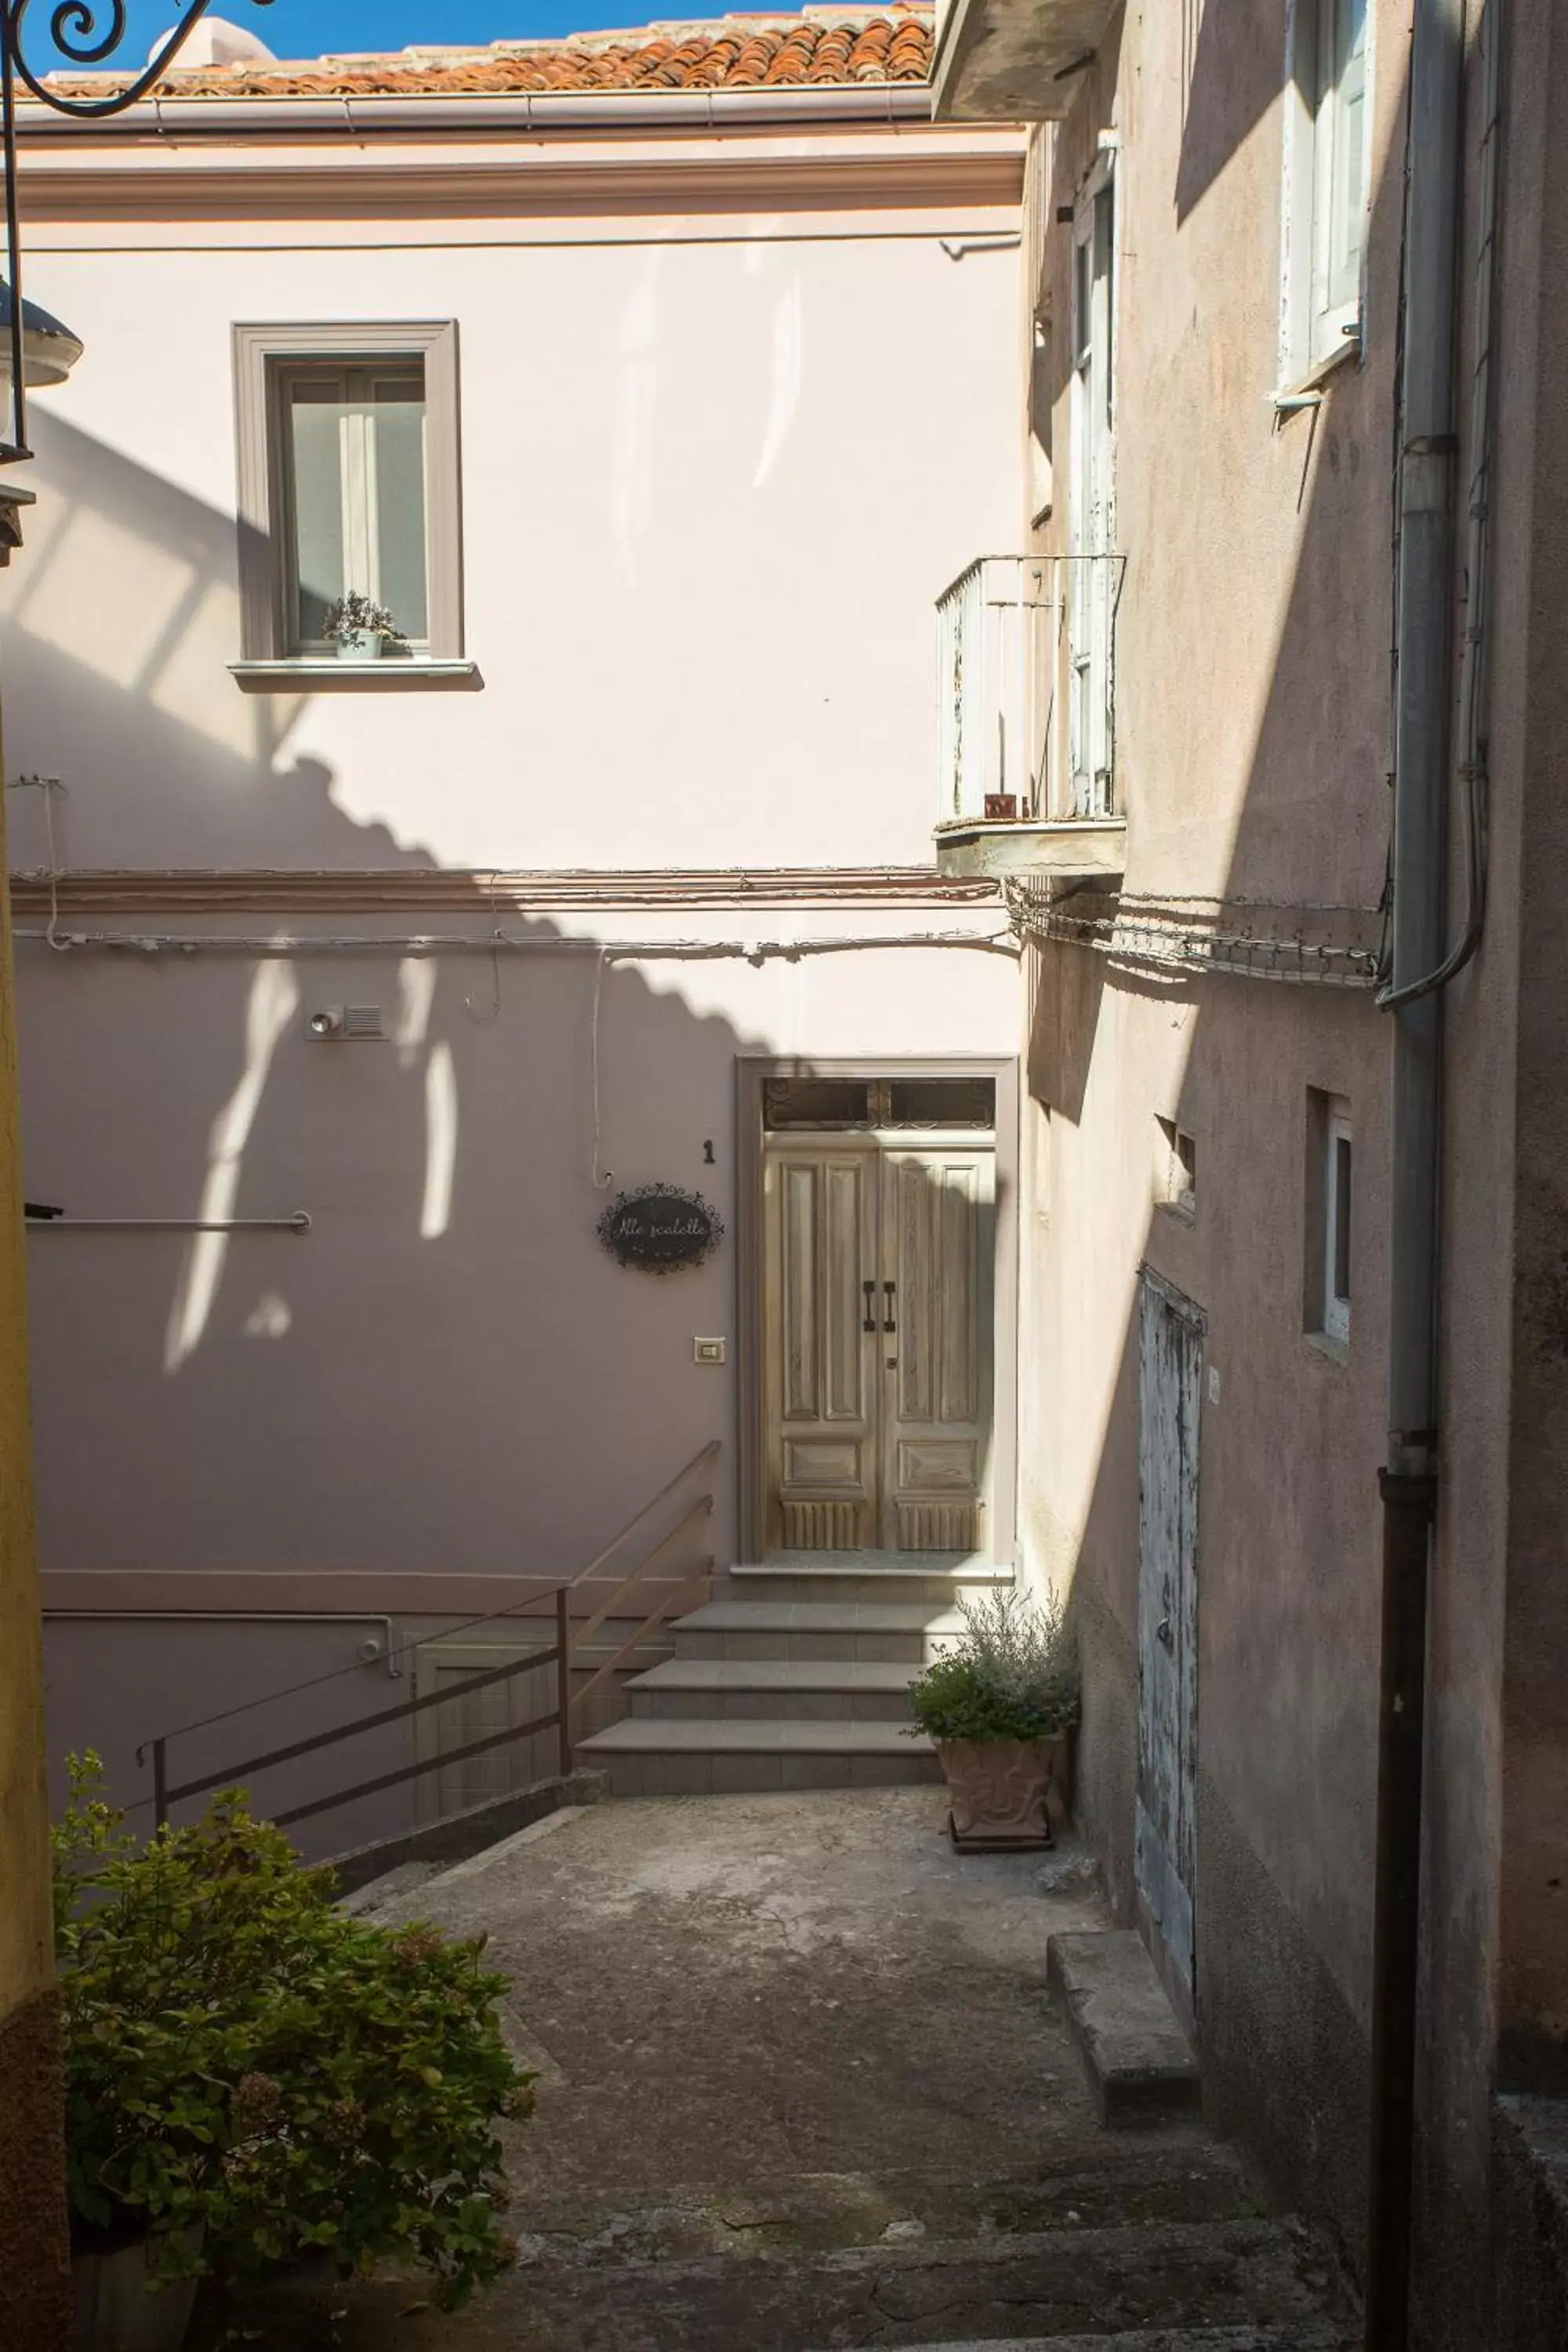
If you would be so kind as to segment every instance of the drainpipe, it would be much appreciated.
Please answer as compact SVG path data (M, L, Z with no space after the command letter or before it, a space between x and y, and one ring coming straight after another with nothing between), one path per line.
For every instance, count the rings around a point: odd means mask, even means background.
M1460 229L1464 0L1415 0L1410 68L1402 371L1400 387L1391 1003L1393 1021L1388 1456L1380 1478L1383 1514L1382 1633L1372 2017L1366 2352L1407 2352L1409 2319L1427 1591L1437 1499L1437 1344L1442 992L1431 982L1444 963L1453 603L1452 529L1456 459L1455 314Z

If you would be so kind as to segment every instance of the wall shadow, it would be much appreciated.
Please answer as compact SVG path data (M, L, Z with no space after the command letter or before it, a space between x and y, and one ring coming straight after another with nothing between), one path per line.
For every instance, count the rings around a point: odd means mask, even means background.
M389 1672L388 1646L434 1635L490 1603L496 1579L570 1577L712 1436L722 1441L715 1518L687 1532L661 1566L668 1590L710 1549L721 1568L734 1554L736 1368L697 1364L693 1339L735 1332L736 1057L780 1048L805 991L831 1042L843 959L772 950L800 921L789 908L545 919L338 806L331 768L289 753L305 702L238 694L224 666L236 643L235 521L59 420L39 420L45 491L37 531L6 583L4 621L13 866L34 877L18 929L26 1186L68 1216L30 1237L41 1565L47 1577L100 1570L83 1606L114 1607L113 1574L132 1574L162 1615L50 1621L48 1675L57 1790L65 1749L98 1748L116 1796L146 1806L139 1743L300 1682L314 1686L183 1740L170 1759L176 1781L392 1703L409 1687ZM616 1265L594 1231L614 1192L656 1179L703 1192L732 1238L704 1265L662 1279ZM262 912L223 895L162 900L155 873L132 912L72 894L72 869L144 868L174 841L182 876L276 872ZM257 1801L273 1810L388 1769L409 1752L407 1725L259 1776ZM285 1218L303 1209L312 1229L205 1234L73 1232L69 1218ZM300 1830L307 1852L330 1852L407 1822L407 1790L371 1799ZM353 879L368 869L403 878L384 912L289 893L289 871ZM243 1582L249 1618L183 1616L182 1578ZM874 974L858 1018L902 1052L893 981ZM374 1008L375 1041L314 1040L312 1013ZM639 1555L630 1549L580 1593L579 1618L596 1608ZM695 1490L689 1483L647 1526L643 1551L679 1524ZM628 944L679 935L703 951L625 960Z
M1197 2021L1212 2120L1247 2139L1282 2200L1325 2220L1356 2263L1363 2228L1381 1544L1376 1475L1384 1452L1390 1028L1364 992L1196 974L1152 983L1136 958L1042 946L1027 1073L1057 1138L1043 1304L1047 1350L1037 1444L1071 1432L1062 1518L1040 1540L1068 1579L1086 1656L1083 1797L1122 1919L1138 1916L1132 1844L1139 1747L1139 1348L1133 1275L1144 1265L1200 1305L1208 1318L1200 1464ZM1276 352L1250 267L1278 221L1278 151L1265 121L1280 97L1281 13L1206 0L1179 137L1155 125L1159 70L1143 92L1120 350L1119 528L1130 559L1118 647L1119 718L1131 732L1127 893L1179 889L1254 905L1234 926L1376 940L1389 822L1392 440L1402 195L1398 127L1371 209L1365 363L1335 377L1319 412L1266 423ZM1486 2289L1482 2242L1498 1856L1482 1725L1496 1709L1492 1565L1480 1624L1464 1647L1450 1569L1435 1587L1436 1770L1426 1906L1431 1920L1423 2167L1448 2236L1429 2245L1428 2297L1470 2309ZM1315 1342L1303 1286L1311 1211L1310 1090L1348 1099L1355 1120L1354 1329L1347 1360ZM1243 291L1229 317L1184 307L1234 225L1209 198L1234 167L1260 210L1237 260ZM1155 1118L1172 1117L1197 1139L1197 1200L1190 1221L1152 1205ZM1485 949L1450 999L1461 1036L1507 1035L1507 960ZM1058 140L1047 219L1072 202L1091 129L1112 115L1104 83ZM1458 1418L1451 1432L1452 1497L1485 1503L1484 1423ZM1086 1298L1116 1316L1116 1339L1081 1395L1074 1360ZM1500 1295L1485 1308L1466 1269L1482 1360L1499 1349ZM1201 415L1205 426L1175 464L1160 419ZM1407 60L1390 40L1377 58L1386 101ZM1476 1146L1506 1188L1506 1138ZM1241 780L1234 830L1223 820L1229 774ZM1237 554L1235 579L1215 577L1225 545Z

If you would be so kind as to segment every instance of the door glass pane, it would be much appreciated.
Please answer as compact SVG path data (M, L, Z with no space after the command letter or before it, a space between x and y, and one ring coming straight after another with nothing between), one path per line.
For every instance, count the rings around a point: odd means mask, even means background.
M769 1078L764 1085L763 1126L770 1130L806 1128L836 1128L869 1126L869 1084L862 1079L802 1078Z
M890 1124L896 1127L989 1129L994 1125L994 1081L989 1078L933 1078L894 1079L890 1086Z

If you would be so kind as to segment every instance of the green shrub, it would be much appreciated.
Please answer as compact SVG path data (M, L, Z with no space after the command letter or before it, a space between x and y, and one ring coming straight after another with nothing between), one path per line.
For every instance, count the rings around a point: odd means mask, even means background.
M991 1596L962 1604L964 1633L910 1685L914 1729L940 1741L1038 1740L1076 1724L1079 1712L1079 1677L1076 1641L1053 1594L1041 1604L1027 1600L1015 1589L998 1589Z
M498 2217L505 2197L494 2118L527 2111L529 2079L508 2057L492 2007L507 1980L479 1967L482 1942L450 1943L432 1926L384 1928L336 1911L330 1872L304 1867L280 1832L250 1817L240 1791L221 1792L197 1825L161 1831L139 1851L121 1815L95 1793L102 1768L94 1756L71 1760L72 1799L55 1833L57 1935L65 2004L68 2189L77 2233L152 2231L153 2269L166 2277L211 2270L238 2280L319 2248L345 2271L369 2271L380 2257L413 2258L436 2274L437 2299L455 2307L507 2259Z

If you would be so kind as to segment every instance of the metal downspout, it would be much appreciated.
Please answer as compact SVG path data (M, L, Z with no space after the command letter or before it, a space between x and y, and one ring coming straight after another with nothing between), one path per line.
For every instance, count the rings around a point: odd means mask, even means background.
M1409 2322L1427 1591L1437 1496L1437 1338L1442 994L1435 988L1393 1005L1388 1442L1380 1484L1384 1516L1382 1638L1371 2051L1366 2352L1407 2352ZM1436 972L1444 961L1453 614L1452 541L1456 459L1456 307L1460 229L1464 0L1415 0L1411 56L1399 449L1391 996Z

